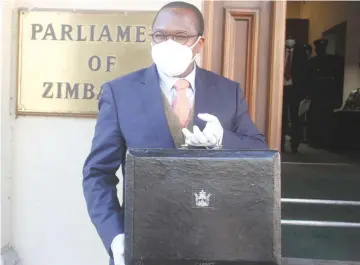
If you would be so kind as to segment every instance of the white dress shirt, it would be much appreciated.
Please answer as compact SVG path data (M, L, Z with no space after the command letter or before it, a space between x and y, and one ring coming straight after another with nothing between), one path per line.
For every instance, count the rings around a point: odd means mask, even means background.
M172 105L174 100L175 100L176 94L176 89L173 87L177 80L181 79L180 78L172 77L170 77L163 73L158 69L159 79L160 86L162 91L168 100L170 104L171 105ZM187 76L183 79L187 80L190 84L191 87L187 89L187 95L189 99L191 106L194 102L195 94L195 85L196 67L197 67L195 63L194 62L194 67L192 72Z

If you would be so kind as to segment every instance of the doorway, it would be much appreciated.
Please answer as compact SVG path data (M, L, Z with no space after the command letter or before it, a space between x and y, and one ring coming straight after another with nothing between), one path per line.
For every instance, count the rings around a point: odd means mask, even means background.
M360 3L352 2L336 2L272 1L204 1L204 12L207 42L203 56L203 67L241 83L249 106L249 113L259 129L265 134L269 147L281 151L283 93L285 61L285 39L291 34L304 49L306 44L311 44L312 58L316 52L313 42L318 39L326 39L330 46L329 51L338 56L344 54L343 81L339 78L337 91L334 102L335 107L327 117L318 116L310 130L308 117L301 117L301 141L298 152L293 153L288 151L282 153L282 254L284 258L283 264L360 264L360 258L358 248L360 244L360 194L358 190L360 183L360 147L356 140L360 139L360 119L357 127L350 121L359 119L359 112L353 103L346 107L347 98L360 98L356 91L360 84L359 54L360 40L358 32ZM291 143L291 135L286 134L286 144ZM333 58L341 70L341 60ZM324 110L315 108L314 113L318 114ZM343 19L338 15L340 9ZM348 39L350 31L353 38ZM322 126L324 119L328 124ZM291 119L287 122L291 128ZM308 83L306 89L311 89ZM310 114L306 109L306 116Z
M288 2L286 36L287 40L295 40L295 44L283 48L287 51L307 59L299 68L295 59L291 62L292 79L288 86L284 84L284 90L294 95L290 104L295 105L298 110L302 102L308 102L309 106L296 116L291 117L283 123L284 145L282 156L282 216L283 256L287 257L316 260L326 260L328 265L341 260L345 264L360 263L360 195L358 187L360 186L360 141L358 136L360 132L360 97L359 82L360 72L355 59L360 42L355 32L360 20L356 12L360 12L360 2L344 2L317 1L313 2ZM359 98L347 106L350 97ZM298 82L297 76L304 76L304 82ZM298 142L297 150L293 150L293 142ZM341 15L336 16L341 10ZM307 41L304 35L308 36Z

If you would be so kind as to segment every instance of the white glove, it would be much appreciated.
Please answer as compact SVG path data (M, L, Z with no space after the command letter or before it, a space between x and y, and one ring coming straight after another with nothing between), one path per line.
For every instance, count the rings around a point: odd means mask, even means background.
M222 144L223 132L223 128L217 117L213 115L205 113L206 114L198 114L199 119L207 122L205 127L203 131L201 132L197 125L193 127L193 134L187 128L183 128L182 131L185 137L185 142L187 145L194 146L210 147L214 147Z
M113 240L111 244L111 249L113 254L114 264L117 265L124 265L124 234L118 234Z

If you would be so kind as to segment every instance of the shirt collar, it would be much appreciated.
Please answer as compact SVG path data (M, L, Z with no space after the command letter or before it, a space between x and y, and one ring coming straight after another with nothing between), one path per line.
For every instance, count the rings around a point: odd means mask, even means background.
M180 78L172 77L168 76L162 72L158 68L158 72L160 81L160 87L165 91L170 91L173 87L177 80L181 79ZM192 71L189 75L184 78L181 78L186 80L190 83L191 87L192 90L195 91L195 82L196 70L197 66L195 62L194 65L194 67Z

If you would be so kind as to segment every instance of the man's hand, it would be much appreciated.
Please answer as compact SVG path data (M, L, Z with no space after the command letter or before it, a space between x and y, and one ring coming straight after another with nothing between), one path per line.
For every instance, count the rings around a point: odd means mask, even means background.
M117 265L124 265L124 234L118 234L113 240L111 244L111 249L113 254L114 264Z
M223 128L219 121L217 117L213 115L205 113L206 114L198 114L198 117L202 120L207 122L205 127L203 131L201 132L197 125L193 127L193 134L187 128L183 128L182 131L185 137L185 142L187 145L194 146L210 147L214 147L218 145L221 145L223 136Z

